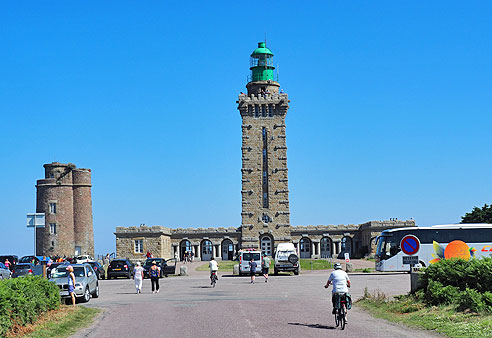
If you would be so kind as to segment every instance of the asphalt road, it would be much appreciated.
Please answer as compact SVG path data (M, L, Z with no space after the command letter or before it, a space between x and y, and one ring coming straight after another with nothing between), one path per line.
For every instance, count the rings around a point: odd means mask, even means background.
M185 277L172 277L161 279L161 291L157 294L150 293L150 280L144 280L143 294L135 294L134 284L132 280L100 280L101 297L97 299L91 299L87 306L103 308L105 310L93 326L73 336L75 338L113 337L117 338L172 337L256 337L405 337L437 337L428 332L409 329L374 318L355 306L349 313L349 323L344 331L334 327L334 319L331 313L331 289L323 289L328 273L306 273L299 276L271 276L269 282L265 283L263 277L257 277L257 281L254 285L249 283L249 277L220 276L216 289L209 286L208 272L204 272ZM351 293L354 299L361 298L366 286L371 292L377 289L388 295L405 294L409 289L409 274L372 275L364 274L354 274L350 276L352 283Z

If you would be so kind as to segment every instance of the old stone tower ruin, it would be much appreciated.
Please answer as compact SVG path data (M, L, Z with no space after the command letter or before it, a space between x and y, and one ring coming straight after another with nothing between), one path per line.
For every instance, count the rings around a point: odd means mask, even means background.
M44 165L45 171L45 178L37 181L37 191L36 212L46 214L46 227L36 229L36 254L48 256L71 256L83 254L94 256L94 241L92 215L91 182L91 170L78 168L72 164L54 163Z
M279 91L280 86L274 74L273 54L264 41L260 42L251 55L250 61L251 71L246 94L241 93L237 102L242 119L242 202L241 247L256 248L260 245L262 250L271 256L273 250L273 243L290 242L290 220L285 116L289 107L288 94Z

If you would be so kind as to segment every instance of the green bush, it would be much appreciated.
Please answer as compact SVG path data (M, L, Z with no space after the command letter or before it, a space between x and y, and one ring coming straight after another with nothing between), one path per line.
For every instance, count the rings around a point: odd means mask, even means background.
M444 286L439 282L430 280L425 296L426 302L433 305L448 304L452 304L456 302L460 295L460 290L456 287L448 285Z
M34 322L40 313L58 308L60 304L59 288L53 283L39 276L27 277L5 280L0 282L0 336L3 336L15 323L23 325Z
M469 309L475 312L481 312L485 309L485 305L482 299L483 297L481 293L473 289L466 289L465 291L461 292L458 301L458 310L463 311Z

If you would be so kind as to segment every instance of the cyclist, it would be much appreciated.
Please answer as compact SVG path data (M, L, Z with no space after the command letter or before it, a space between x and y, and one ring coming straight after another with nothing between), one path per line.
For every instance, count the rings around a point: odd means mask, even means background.
M348 289L351 285L350 280L346 272L343 271L340 263L334 263L334 271L330 275L328 281L324 287L328 288L330 284L333 284L332 294L333 312L331 313L335 314L337 309L340 305L340 299L343 294L345 295L347 302L347 310L350 309L350 297L348 294ZM346 314L346 323L348 322Z
M209 263L210 273L211 286L213 284L212 279L213 274L215 273L218 279L218 277L217 272L219 267L217 261L216 262L213 256Z

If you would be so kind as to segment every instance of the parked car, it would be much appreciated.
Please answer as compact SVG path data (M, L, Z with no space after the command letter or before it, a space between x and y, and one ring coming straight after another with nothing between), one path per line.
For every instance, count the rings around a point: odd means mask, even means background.
M274 257L275 257L274 262L274 274L277 275L279 271L292 271L296 275L298 275L300 271L300 265L299 260L296 249L293 243L279 243L276 250Z
M6 263L4 262L8 259L10 263L10 270L14 270L13 269L18 262L19 260L18 256L14 255L4 255L0 256L0 263Z
M88 255L80 255L73 258L75 259L76 264L82 264L86 262L91 262L95 260L90 256Z
M89 264L74 264L73 266L76 283L74 291L77 299L83 302L88 302L91 297L95 298L99 298L99 287L96 273ZM68 303L71 297L68 291L68 277L69 273L67 270L68 265L60 265L53 269L52 268L50 281L53 281L59 288L61 298L67 300Z
M42 267L43 266L39 265L36 266L30 263L18 263L15 267L12 273L11 277L14 278L20 277L28 275L42 275Z
M69 262L54 262L48 267L47 268L47 278L49 279L51 276L51 271L55 268L61 265L69 265Z
M109 279L119 277L125 277L129 279L132 278L133 269L134 267L132 263L127 259L115 259L110 262L110 263L107 270L107 279Z
M38 257L34 256L22 256L18 263L31 263L35 265L39 263L40 259Z
M250 272L249 262L250 262L252 258L257 264L256 273L261 274L261 265L262 261L261 252L260 250L244 249L245 250L240 250L238 255L239 263L239 275L249 274Z
M97 262L95 261L91 261L93 262L88 262L87 264L91 265L91 266L95 272L99 280L100 279L105 279L105 270L103 266Z
M143 266L144 272L144 278L149 276L149 270L152 265L152 262L155 261L157 266L161 268L160 276L158 277L162 278L164 276L175 274L176 268L175 260L174 259L166 260L163 258L148 258L145 262Z
M0 280L9 279L11 277L11 273L10 269L7 268L4 264L0 262Z

